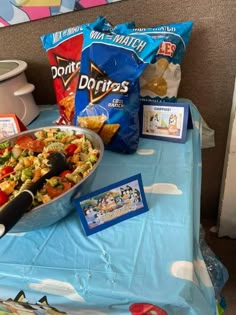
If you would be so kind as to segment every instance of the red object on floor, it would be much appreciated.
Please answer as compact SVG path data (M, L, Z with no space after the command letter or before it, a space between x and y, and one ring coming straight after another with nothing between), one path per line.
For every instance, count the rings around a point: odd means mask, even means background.
M129 309L132 315L168 315L164 310L159 307L152 304L146 303L134 303L136 304L132 304Z

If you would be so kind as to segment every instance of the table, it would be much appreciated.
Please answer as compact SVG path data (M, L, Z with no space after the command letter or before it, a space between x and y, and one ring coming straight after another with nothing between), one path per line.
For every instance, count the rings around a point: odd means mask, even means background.
M214 290L199 247L200 207L201 175L200 114L191 102L191 111L194 129L188 131L186 144L180 144L141 138L137 152L131 155L127 155L106 151L102 162L98 169L91 191L136 174L141 173L147 199L149 211L90 236L85 236L78 214L74 211L66 218L50 227L26 233L9 233L0 240L0 298L4 300L15 297L22 290L18 297L25 302L24 308L39 301L34 314L41 314L45 312L49 314L80 314L101 315L112 314L121 315L125 314L142 315L217 315ZM40 115L28 128L51 125L58 115L56 105L41 107ZM47 301L53 308L49 311L43 310Z

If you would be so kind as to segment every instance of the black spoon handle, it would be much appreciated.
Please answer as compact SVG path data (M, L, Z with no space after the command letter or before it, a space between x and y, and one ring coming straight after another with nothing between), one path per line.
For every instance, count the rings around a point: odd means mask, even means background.
M33 193L29 190L25 190L17 195L14 199L4 206L0 211L0 238L6 234L20 219L30 207L33 201L34 197Z
M56 174L58 172L53 169L52 169L29 187L28 189L23 191L20 193L0 210L0 238L6 234L21 218L30 208L32 204L34 197L34 195L38 189L42 187L45 181Z
M68 168L65 158L65 156L61 153L58 152L51 155L52 163L53 165L50 171L48 172L38 180L29 186L28 189L20 193L13 199L4 206L0 211L0 238L8 232L21 218L30 208L34 199L34 196L38 189L42 187L46 180L58 174Z
M42 177L32 184L30 186L28 189L30 191L34 194L38 191L37 190L41 188L47 179L49 179L54 176L58 174L58 171L53 169L52 169L44 175Z

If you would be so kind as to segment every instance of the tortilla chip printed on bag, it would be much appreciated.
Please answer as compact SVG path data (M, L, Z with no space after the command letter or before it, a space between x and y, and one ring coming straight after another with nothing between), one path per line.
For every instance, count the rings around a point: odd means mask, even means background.
M100 116L94 116L82 117L78 117L78 122L79 126L83 128L87 128L93 130L94 132L99 133L99 132L104 124L104 123L107 119L107 116L103 115L98 115Z
M85 24L73 27L60 31L43 35L40 37L44 48L46 50L51 68L54 88L60 116L57 122L59 124L73 124L74 120L75 104L75 95L77 88L80 68L82 47L83 43L83 29ZM99 16L95 21L85 25L93 29L110 29L111 25L107 22L105 18Z
M80 75L76 97L76 103L75 124L81 126L87 124L87 127L97 131L103 139L105 144L105 148L114 151L126 153L133 153L137 148L139 137L139 122L138 115L140 102L139 99L139 77L147 66L153 59L163 39L155 40L144 34L138 34L131 36L94 31L86 27L84 30L84 39L81 63Z
M157 26L150 28L135 28L132 30L124 24L117 25L114 29L115 32L125 34L136 34L145 33L157 40L163 39L163 41L158 49L156 53L155 61L148 66L140 78L140 95L141 101L145 101L152 100L157 101L176 102L181 77L181 69L180 65L184 56L186 48L190 38L193 24L190 20L186 22L182 22Z

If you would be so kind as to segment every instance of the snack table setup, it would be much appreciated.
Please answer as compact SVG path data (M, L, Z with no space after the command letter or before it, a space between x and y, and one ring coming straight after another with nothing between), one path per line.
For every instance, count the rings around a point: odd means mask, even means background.
M193 129L187 130L187 140L183 144L144 138L140 138L138 150L133 154L122 154L106 150L91 187L91 192L136 174L141 174L149 211L114 225L90 236L86 235L76 210L59 222L46 228L25 233L9 233L0 240L0 299L14 299L20 293L24 298L24 305L28 305L27 314L30 314L30 302L35 314L82 314L99 315L114 314L121 315L125 314L142 315L146 314L165 315L212 315L217 314L216 308L215 292L199 247L200 209L201 171L200 114L194 105L189 101L193 124ZM58 116L58 108L53 105L41 105L39 116L27 127L31 129L53 125ZM44 309L42 297L46 297L48 305ZM33 308L38 301L38 309Z

